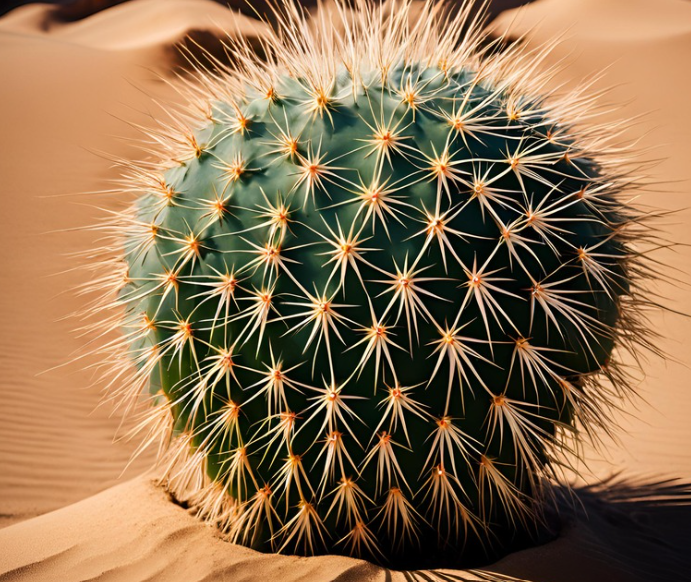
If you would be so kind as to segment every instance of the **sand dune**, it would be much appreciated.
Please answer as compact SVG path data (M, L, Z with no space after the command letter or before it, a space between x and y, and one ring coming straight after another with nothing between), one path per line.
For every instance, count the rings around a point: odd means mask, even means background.
M124 51L148 48L167 49L193 31L202 30L222 37L241 31L244 36L257 35L263 28L258 21L231 11L219 4L204 1L202 10L198 0L176 0L166 3L156 0L139 0L118 5L81 20L64 22L54 18L55 6L41 4L30 4L15 10L0 20L0 30L30 33L43 33L55 41L61 41L111 51Z
M142 68L143 63L123 55L55 41L42 36L4 32L0 33L0 75L5 81L0 100L3 113L2 168L2 203L0 241L13 252L4 253L0 275L0 306L3 328L0 343L1 378L0 385L0 491L2 523L6 523L48 511L78 500L116 482L134 447L111 442L121 420L97 405L101 395L88 387L92 377L77 366L44 372L68 361L82 343L71 332L75 322L63 320L80 305L77 299L64 291L85 278L83 273L58 274L77 265L67 254L93 245L94 235L68 231L94 222L98 213L94 206L103 203L117 206L123 203L76 194L107 188L107 179L114 177L110 162L94 152L103 151L122 156L134 155L133 147L113 136L135 133L115 117L144 120L133 108L145 110L149 98L129 84L134 82L153 92L158 84L151 81L153 75Z
M386 571L352 559L325 557L312 559L266 556L225 543L143 477L115 486L136 443L111 442L122 420L106 406L98 407L100 396L88 372L74 366L47 371L69 360L82 343L64 317L76 309L81 301L65 291L83 280L69 254L95 244L93 234L71 230L92 223L100 213L95 207L121 208L125 201L85 193L104 189L116 174L104 153L127 158L138 154L130 140L136 132L122 120L144 122L151 106L148 94L171 100L174 95L151 71L165 74L172 62L171 47L189 31L207 31L212 38L222 27L259 35L261 27L206 0L133 0L77 22L56 22L47 6L28 6L0 18L0 128L0 245L7 250L0 260L0 504L0 551L0 581L75 580L139 581L212 580L411 580L411 576ZM663 349L681 363L650 360L640 392L649 403L627 408L622 420L627 432L603 454L589 450L588 461L594 480L620 470L625 480L648 475L648 486L612 484L598 491L580 492L589 518L566 510L562 535L553 543L509 556L487 570L533 581L638 581L691 579L689 558L691 505L687 489L651 483L666 475L691 480L691 423L687 422L691 401L686 363L690 362L691 320L671 313L652 317ZM608 99L628 105L613 112L612 116L648 114L637 129L643 147L660 146L649 155L662 159L654 171L661 188L650 202L669 210L688 206L691 111L686 103L691 92L691 3L685 0L538 0L521 11L503 14L498 24L519 33L530 29L531 42L537 43L567 31L551 62L564 58L570 64L559 76L567 87L609 67L598 87L615 85ZM691 216L684 211L666 221L670 240L691 244ZM687 285L660 287L672 307L690 312L691 296ZM664 257L671 268L689 271L689 252L682 248ZM148 467L151 459L144 456L125 473L132 478ZM462 580L470 575L448 572L437 579Z
M140 478L68 507L0 531L0 542L3 552L0 580L64 581L91 580L115 581L156 580L195 582L218 580L260 580L279 579L287 581L312 580L384 580L375 567L361 561L329 556L313 559L278 556L266 557L243 547L230 545L218 539L212 530L171 502L161 488L144 479ZM35 547L27 561L27 545Z
M690 534L679 535L691 517L691 489L670 484L618 484L607 493L580 491L583 510L564 511L564 527L559 539L544 546L518 552L483 570L470 572L444 570L406 573L380 568L363 561L337 556L302 558L291 556L266 555L222 541L214 530L171 501L162 489L142 476L80 502L1 530L0 580L4 582L25 581L39 582L97 580L104 582L131 582L158 580L167 582L258 581L273 580L323 582L463 582L467 581L508 582L527 579L533 582L582 582L592 580L619 582L681 581L688 579L691 557L683 550L691 544Z

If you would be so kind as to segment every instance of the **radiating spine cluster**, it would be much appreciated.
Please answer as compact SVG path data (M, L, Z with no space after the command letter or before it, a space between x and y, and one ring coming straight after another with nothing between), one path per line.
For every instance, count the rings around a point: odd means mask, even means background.
M502 532L525 528L540 516L549 483L580 438L609 430L608 410L630 390L629 372L617 364L617 353L646 343L642 282L652 274L641 250L654 239L643 222L644 214L626 202L638 184L623 149L613 146L619 127L591 125L592 96L547 97L551 72L538 74L542 55L493 49L470 2L457 13L430 3L413 16L410 2L337 4L337 15L324 11L311 20L288 0L275 12L276 28L264 41L265 61L239 40L232 43L233 66L216 62L186 80L190 110L151 132L157 159L127 166L124 190L138 194L134 206L110 223L124 250L94 287L116 288L117 297L104 307L119 313L122 338L107 345L111 390L129 406L145 391L155 404L138 429L149 430L144 446L158 442L169 486L240 543L267 550L295 553L339 552L384 561L403 556L457 556L465 543L502 544Z

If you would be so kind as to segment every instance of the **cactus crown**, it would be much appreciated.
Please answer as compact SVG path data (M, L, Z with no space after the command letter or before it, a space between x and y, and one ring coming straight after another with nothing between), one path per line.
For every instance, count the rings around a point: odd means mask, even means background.
M621 161L622 149L612 146L616 127L582 125L592 117L591 98L578 92L560 98L546 91L552 73L538 73L542 54L493 50L470 3L453 15L441 5L426 4L413 16L410 3L336 5L337 17L324 10L311 21L289 0L276 10L276 26L263 43L264 61L246 43L232 40L233 66L218 63L187 81L189 109L150 133L157 145L155 161L126 165L126 190L137 192L137 202L112 225L124 245L123 274L114 277L111 262L105 284L118 287L113 305L124 314L123 340L106 348L120 370L111 386L127 384L114 392L128 403L146 391L155 405L140 426L151 430L146 445L162 439L168 484L237 542L261 549L295 553L339 552L384 561L403 555L453 553L472 540L490 541L539 517L552 479L579 439L609 430L608 410L631 384L615 355L645 341L640 320L642 257L631 245L649 240L642 213L625 202L637 182Z

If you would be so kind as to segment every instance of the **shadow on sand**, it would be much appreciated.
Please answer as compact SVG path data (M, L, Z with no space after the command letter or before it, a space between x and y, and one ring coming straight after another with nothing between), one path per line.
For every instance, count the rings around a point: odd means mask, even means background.
M657 480L629 479L614 476L595 485L577 488L573 492L564 487L557 491L561 528L559 537L546 545L517 552L484 569L464 571L429 570L405 572L403 576L410 582L523 582L586 582L595 578L630 582L682 582L691 580L691 484L674 479Z

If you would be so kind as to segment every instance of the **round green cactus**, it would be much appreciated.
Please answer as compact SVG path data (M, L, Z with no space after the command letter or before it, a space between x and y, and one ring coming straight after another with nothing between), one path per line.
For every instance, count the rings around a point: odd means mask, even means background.
M128 390L132 396L146 389L157 405L148 420L169 446L166 476L172 489L187 498L236 542L264 550L306 554L336 552L386 561L414 556L459 557L466 544L501 542L541 517L550 481L579 437L608 427L607 408L629 384L611 354L636 340L635 300L640 255L629 244L640 232L640 214L622 200L631 181L606 146L609 128L580 129L588 97L545 98L534 61L519 58L517 51L491 52L467 5L454 17L428 5L413 21L409 5L342 9L339 32L327 18L312 22L286 2L261 62L243 43L232 46L236 65L198 73L189 106L202 105L194 122L171 124L153 135L160 147L160 159L130 167L128 187L139 195L134 206L116 226L124 238L125 283L119 287L116 304L125 310L123 347L136 365Z

